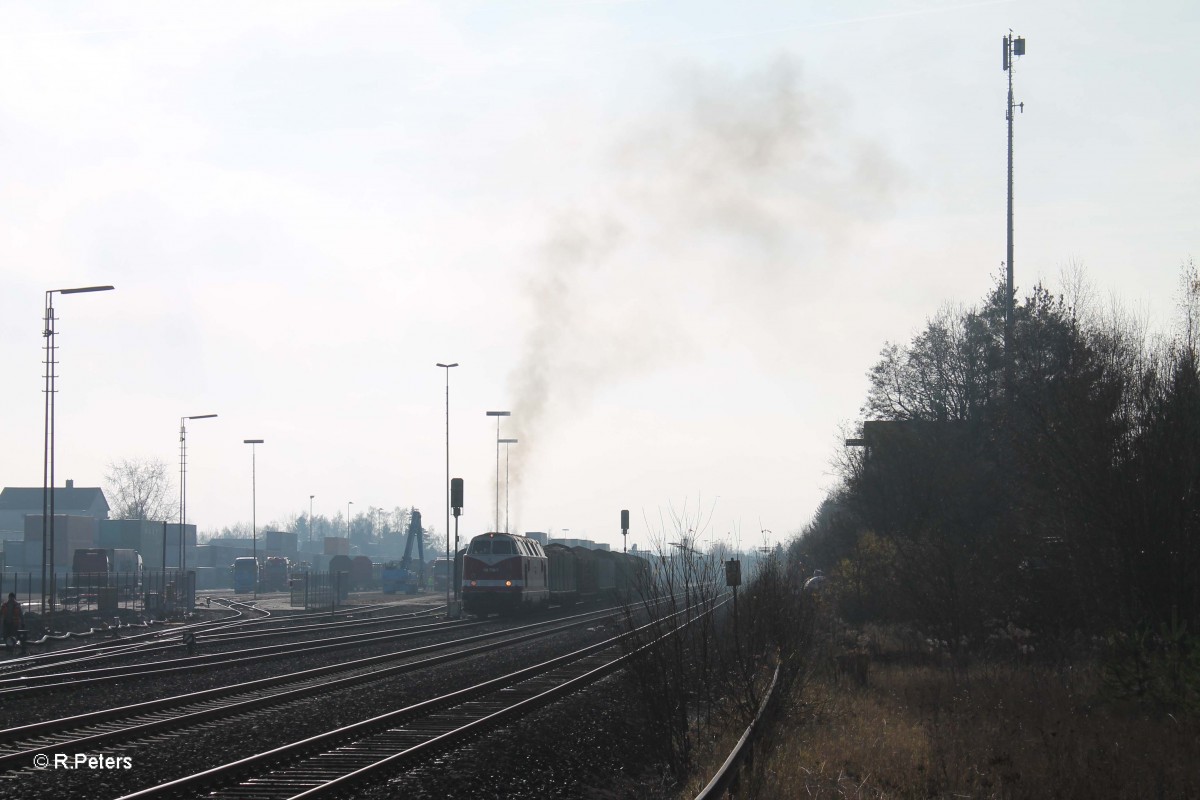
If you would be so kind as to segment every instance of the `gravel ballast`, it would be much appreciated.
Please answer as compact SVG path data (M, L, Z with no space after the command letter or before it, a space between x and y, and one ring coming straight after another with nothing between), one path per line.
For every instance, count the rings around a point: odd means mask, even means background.
M569 631L451 664L442 665L348 690L316 693L310 698L263 710L240 720L210 723L202 728L91 754L129 758L127 769L121 761L116 768L48 769L9 773L0 784L0 797L111 797L207 769L225 762L367 718L540 662L612 635L606 625ZM583 727L579 734L595 733L597 721L618 722L628 717L628 703L614 698L615 707L606 707L603 699L612 694L599 688L616 683L610 679L587 693L600 699L592 710L578 709L566 719ZM578 765L597 764L601 774L588 779L597 783L605 775L622 784L629 779L604 764L622 764L623 746L592 744L580 737L583 755L578 756ZM272 674L279 666L268 663L243 665L209 677L200 673L183 682L176 678L175 692ZM124 692L144 698L147 687L119 683L104 693L104 705L121 704ZM54 695L52 701L64 705L51 715L42 707L39 718L62 715L71 704L70 696ZM488 742L510 740L508 731L471 746L487 746ZM523 740L536 741L538 725L521 734ZM551 746L549 751L565 760L566 749ZM498 774L481 777L487 784L504 779ZM538 712L537 717L548 714L569 701ZM534 758L534 749L527 748L523 758ZM639 792L607 796L649 796ZM316 665L291 663L293 669ZM627 742L630 736L618 736L615 742ZM64 753L74 766L75 753ZM565 787L568 778L553 778ZM468 794L448 795L444 792L437 796L481 796ZM599 761L592 756L612 752ZM152 693L170 693L166 686ZM446 774L462 774L460 768ZM540 770L549 776L560 773ZM368 654L356 649L355 656Z

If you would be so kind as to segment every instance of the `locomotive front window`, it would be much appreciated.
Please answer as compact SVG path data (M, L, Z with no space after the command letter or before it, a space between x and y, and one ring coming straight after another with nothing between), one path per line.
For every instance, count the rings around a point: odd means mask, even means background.
M499 539L492 541L492 554L514 554L513 542L510 540L504 540Z
M491 540L485 539L479 539L472 542L470 548L470 554L474 555L485 554L490 554L492 551L492 544Z

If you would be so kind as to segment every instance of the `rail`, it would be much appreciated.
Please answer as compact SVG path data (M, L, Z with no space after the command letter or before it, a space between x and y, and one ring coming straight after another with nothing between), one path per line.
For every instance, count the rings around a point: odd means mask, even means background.
M336 664L115 708L104 709L67 718L39 722L0 731L0 771L28 764L35 755L59 750L66 745L85 749L133 741L182 729L311 696L314 691L325 692L371 682L496 650L497 646L511 646L595 622L604 611L587 614L566 624L553 626L556 621L537 623L517 630L525 633L499 643L487 641L511 635L513 630L494 631L448 642L443 642ZM416 657L475 643L471 648L414 661Z
M406 760L424 756L502 725L532 709L552 701L610 673L647 648L655 646L696 619L692 617L659 638L623 655L604 655L638 631L632 631L497 678L263 752L123 796L120 800L202 793L207 797L311 798L321 794L347 792L349 785L368 780ZM376 736L388 741L381 747ZM541 684L542 679L550 681L550 687Z
M770 687L753 720L746 729L730 754L710 781L697 796L695 800L717 800L736 783L743 760L749 758L754 739L759 731L759 725L766 711L772 702L778 685L782 663L776 666Z

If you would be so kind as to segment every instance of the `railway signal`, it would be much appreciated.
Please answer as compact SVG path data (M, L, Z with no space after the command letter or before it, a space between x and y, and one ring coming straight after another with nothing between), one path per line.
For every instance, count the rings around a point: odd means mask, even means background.
M455 527L454 538L454 551L448 554L447 573L447 592L448 614L454 612L451 616L457 616L457 609L450 606L450 582L454 582L455 603L457 604L460 590L459 583L456 574L457 554L459 546L459 538L458 521L464 505L463 497L464 493L464 482L462 478L454 478L450 482L451 508L452 506Z

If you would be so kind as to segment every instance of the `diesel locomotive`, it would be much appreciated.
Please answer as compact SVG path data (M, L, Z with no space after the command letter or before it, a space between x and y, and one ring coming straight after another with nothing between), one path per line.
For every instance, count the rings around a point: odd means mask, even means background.
M648 563L642 558L614 552L551 543L543 547L537 540L516 534L489 532L473 537L463 554L461 593L464 612L479 616L536 609L550 604L565 605L602 599L613 600L629 596L645 584L650 572Z

